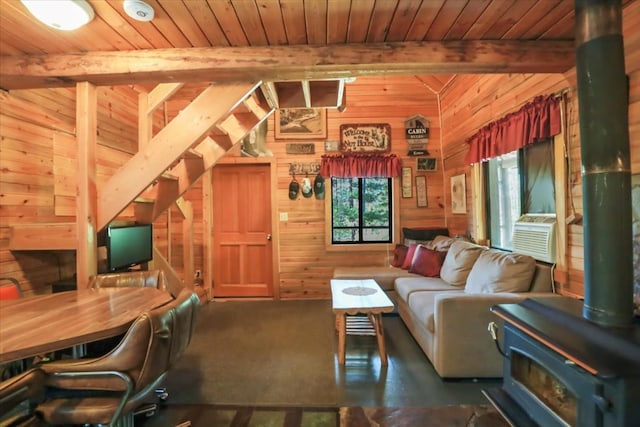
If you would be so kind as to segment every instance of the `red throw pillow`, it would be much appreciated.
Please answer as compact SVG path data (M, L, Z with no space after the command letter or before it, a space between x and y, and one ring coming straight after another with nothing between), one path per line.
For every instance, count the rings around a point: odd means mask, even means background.
M406 270L410 268L412 263L413 258L416 250L417 244L410 244L408 248L406 256L401 267L401 268Z
M419 274L428 277L439 277L442 264L443 264L446 253L429 249L422 245L418 245L413 261L409 270L409 272Z
M401 267L403 264L407 254L409 248L405 245L397 244L394 250L394 257L391 263L392 267Z

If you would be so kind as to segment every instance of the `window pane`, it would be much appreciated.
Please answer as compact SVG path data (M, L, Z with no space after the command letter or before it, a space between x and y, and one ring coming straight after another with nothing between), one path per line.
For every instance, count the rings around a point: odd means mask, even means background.
M391 215L392 209L391 178L332 178L331 192L332 212L332 243L387 243L392 241L392 231Z
M514 223L519 218L521 213L520 194L520 176L518 168L518 161L517 152L512 152L496 158L489 160L489 195L490 232L491 246L511 250L512 248L512 236Z
M347 227L358 226L360 213L359 198L359 187L357 178L348 178L344 179L332 178L332 205L333 227Z
M379 242L382 241L391 241L389 234L389 229L364 229L363 240L372 242L375 241Z
M554 163L554 155L553 144L550 139L549 141L533 144L526 147L522 150L523 158L523 162L524 192L523 197L525 210L524 213L556 213L555 202Z
M378 226L388 227L389 223L389 187L387 178L369 178L364 180L363 215L363 226L367 227Z

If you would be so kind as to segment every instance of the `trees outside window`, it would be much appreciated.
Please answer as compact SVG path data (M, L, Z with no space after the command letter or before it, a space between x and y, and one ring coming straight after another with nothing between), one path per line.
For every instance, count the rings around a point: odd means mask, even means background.
M392 178L331 178L332 227L332 243L340 244L390 243L392 239Z

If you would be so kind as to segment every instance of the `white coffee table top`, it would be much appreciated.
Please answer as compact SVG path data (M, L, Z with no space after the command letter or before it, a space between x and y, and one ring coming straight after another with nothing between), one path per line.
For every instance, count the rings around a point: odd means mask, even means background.
M391 312L395 309L392 302L373 279L359 280L331 279L332 303L333 312L344 312L348 314L365 313L376 313Z

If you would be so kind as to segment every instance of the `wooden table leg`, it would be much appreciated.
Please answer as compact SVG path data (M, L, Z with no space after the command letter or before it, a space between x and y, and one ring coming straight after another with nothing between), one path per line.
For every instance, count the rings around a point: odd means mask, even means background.
M344 313L339 313L341 314L336 314L336 324L338 332L338 360L339 364L343 365L345 364L346 332L346 322Z
M387 366L388 362L385 343L383 327L382 322L382 318L381 314L371 314L369 315L371 322L374 327L377 339L378 346L380 357L381 363L383 366Z

